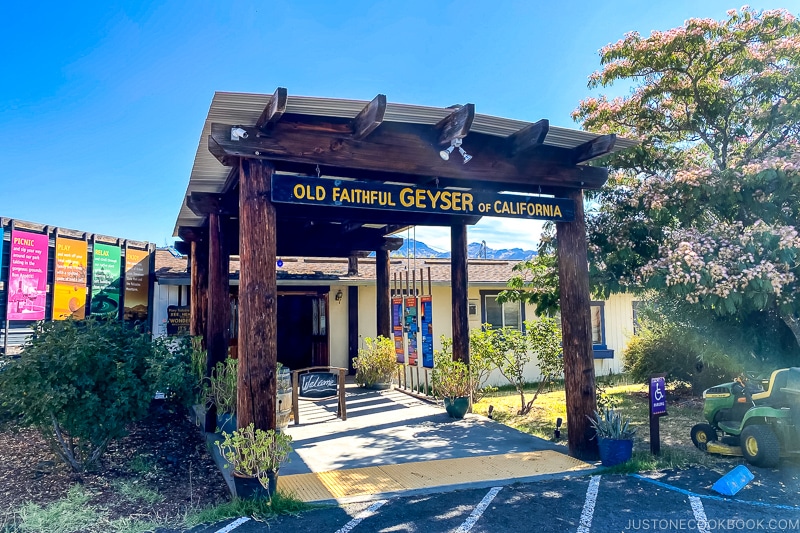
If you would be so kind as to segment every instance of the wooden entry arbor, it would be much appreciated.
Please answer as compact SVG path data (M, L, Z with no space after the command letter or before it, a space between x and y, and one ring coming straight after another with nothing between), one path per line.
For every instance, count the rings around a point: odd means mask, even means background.
M390 336L389 253L403 243L390 235L415 224L451 227L452 258L453 356L468 363L467 268L467 228L486 214L556 219L570 452L579 457L591 458L597 454L586 416L596 408L590 321L588 269L581 190L600 188L608 178L606 169L583 164L588 160L633 145L632 141L550 126L547 119L532 123L476 114L474 104L437 108L387 103L383 94L369 102L293 96L281 87L271 95L216 92L207 118L174 234L190 244L192 334L203 334L208 351L208 374L227 354L230 307L228 301L228 268L230 254L240 256L238 361L238 426L275 427L277 295L276 259L282 255L355 258L374 251L377 256L377 334ZM572 220L530 206L556 196L575 207ZM276 185L296 179L286 201ZM520 196L504 196L502 192L529 193L527 213ZM216 423L213 411L207 424ZM348 196L341 194L353 183Z

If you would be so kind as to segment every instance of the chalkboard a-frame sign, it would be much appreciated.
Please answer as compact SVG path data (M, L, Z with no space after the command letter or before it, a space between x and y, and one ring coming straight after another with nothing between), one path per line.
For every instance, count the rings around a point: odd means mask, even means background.
M310 372L299 376L299 389L298 396L301 398L312 399L316 400L334 397L337 395L338 385L338 374L330 372Z

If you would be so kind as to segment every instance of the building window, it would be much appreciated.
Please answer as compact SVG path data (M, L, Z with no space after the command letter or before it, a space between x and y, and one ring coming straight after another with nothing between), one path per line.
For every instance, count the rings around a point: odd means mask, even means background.
M497 300L497 295L500 291L481 291L481 320L483 324L490 324L494 330L505 327L517 329L522 329L525 318L523 305L519 302L508 302L500 304Z
M604 308L604 302L591 302L591 322L592 342L595 348L605 349L606 347Z

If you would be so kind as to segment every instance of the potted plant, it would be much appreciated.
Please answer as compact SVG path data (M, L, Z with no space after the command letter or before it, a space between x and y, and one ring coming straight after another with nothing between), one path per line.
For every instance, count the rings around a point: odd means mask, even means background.
M437 353L432 378L435 394L443 399L446 411L451 417L460 419L464 417L469 408L471 388L469 368L463 361L455 361L445 353Z
M270 497L276 492L279 469L282 463L288 461L288 456L292 450L292 438L287 434L272 430L255 429L252 422L247 427L235 430L231 433L222 432L223 440L216 443L221 455L232 466L236 496L240 498L263 497Z
M229 358L224 362L220 362L216 364L214 372L210 379L206 380L205 393L206 404L213 403L217 408L218 426L220 431L232 430L236 428L237 384L237 372L238 360Z
M391 385L391 381L397 366L395 347L392 339L380 336L374 339L369 337L365 339L365 347L359 350L359 355L353 361L353 365L356 370L355 380L358 386L377 389L388 389Z
M609 409L599 412L595 410L594 417L588 417L596 433L601 461L604 466L612 466L626 462L632 457L633 440L636 429L630 427L628 418L623 416L613 409Z

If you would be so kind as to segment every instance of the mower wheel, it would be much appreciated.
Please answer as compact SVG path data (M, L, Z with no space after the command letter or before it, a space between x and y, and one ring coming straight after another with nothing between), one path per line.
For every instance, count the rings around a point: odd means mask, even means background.
M768 426L757 424L745 427L742 431L740 440L742 453L746 460L753 465L760 467L774 467L778 465L780 458L780 444L778 439L774 432Z
M692 427L691 432L691 439L694 445L699 449L706 452L708 442L712 442L717 441L717 433L715 428L709 424L701 423Z

